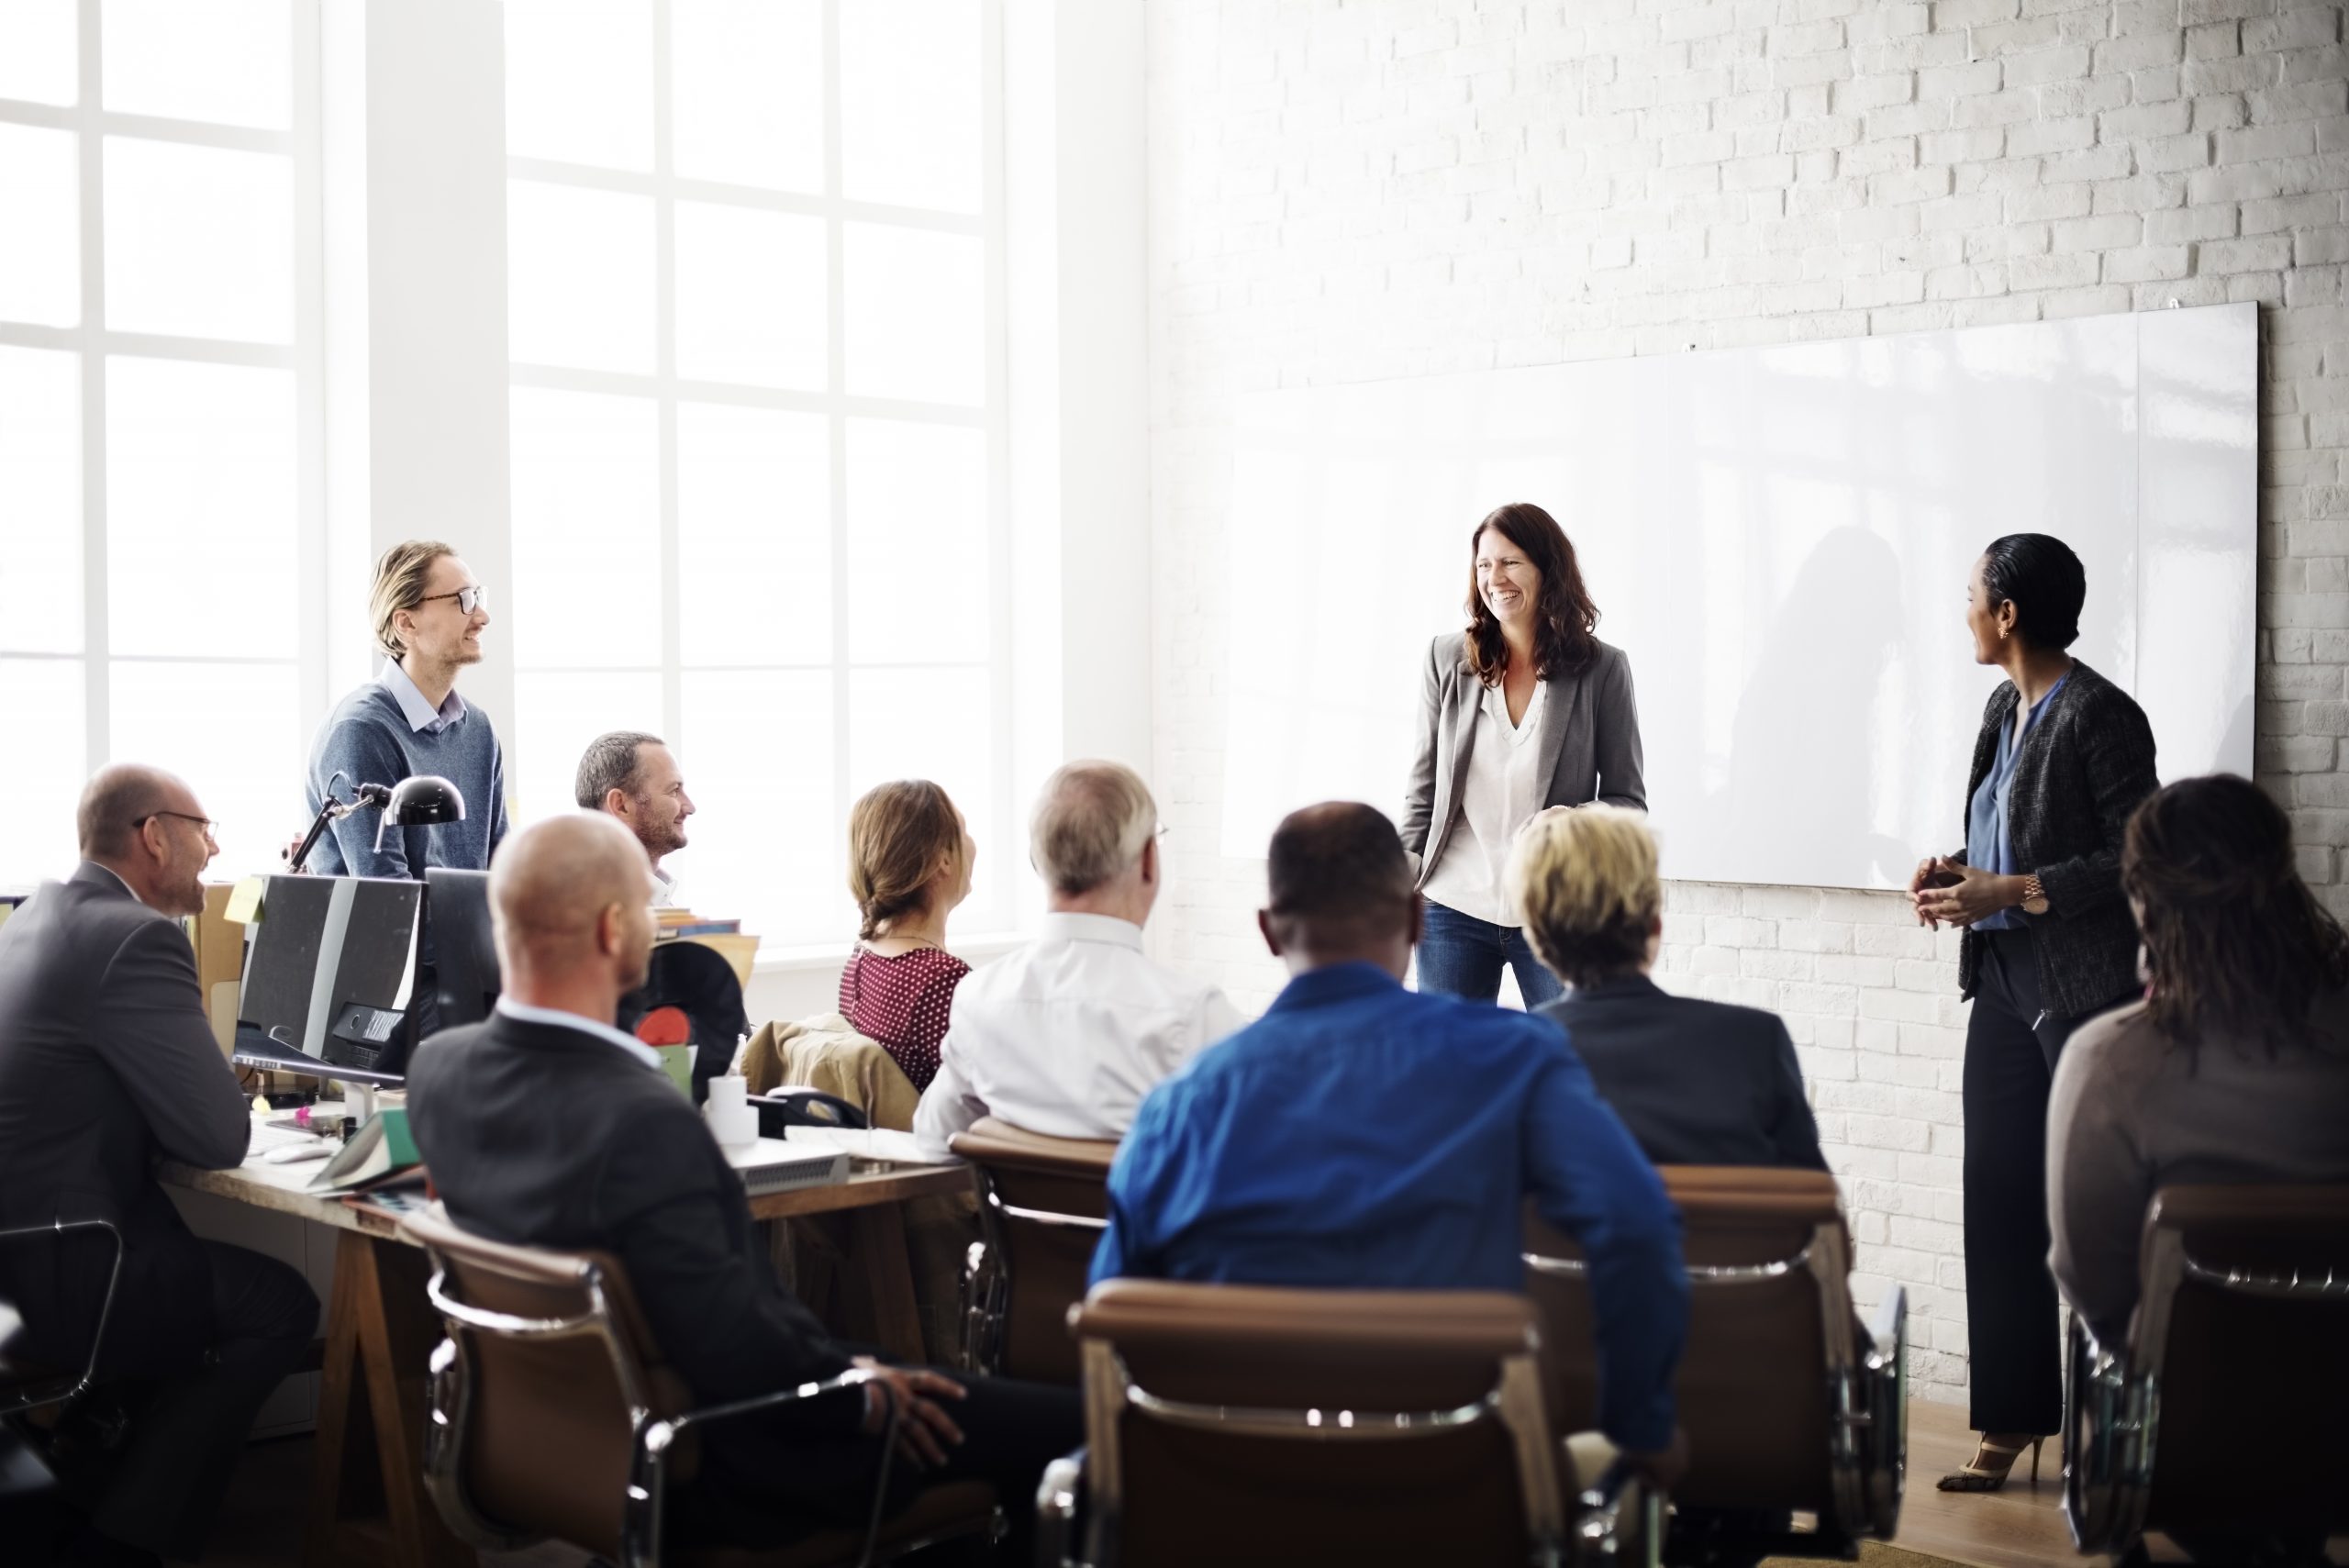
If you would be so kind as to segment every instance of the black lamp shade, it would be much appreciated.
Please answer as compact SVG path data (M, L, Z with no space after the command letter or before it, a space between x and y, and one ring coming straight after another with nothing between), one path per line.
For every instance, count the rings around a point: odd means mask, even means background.
M463 820L467 814L463 795L449 779L432 775L414 775L395 785L382 820L384 827L401 828L436 825Z

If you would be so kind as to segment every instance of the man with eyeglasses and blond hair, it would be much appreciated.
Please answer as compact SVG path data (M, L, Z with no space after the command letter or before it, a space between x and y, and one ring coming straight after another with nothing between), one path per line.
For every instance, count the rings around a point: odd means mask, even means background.
M210 1169L234 1168L245 1158L251 1127L247 1103L206 1018L193 951L177 918L204 909L203 873L217 851L215 826L186 783L159 769L116 763L90 780L76 813L82 862L66 881L44 884L0 929L0 1228L20 1233L0 1251L0 1296L24 1320L23 1354L66 1368L91 1365L98 1389L44 1441L72 1500L47 1519L12 1520L0 1551L6 1561L138 1564L198 1557L257 1410L306 1352L317 1322L317 1300L298 1271L270 1257L192 1234L151 1172L158 1157ZM79 1220L112 1227L51 1232ZM128 1435L106 1438L117 1416Z
M370 604L373 634L387 661L380 675L346 696L323 725L314 744L306 782L306 809L316 814L330 789L344 798L360 784L395 784L413 775L437 775L456 784L468 811L462 822L384 831L377 848L379 817L374 811L356 812L333 823L313 850L308 869L320 873L420 879L428 864L483 871L507 828L502 751L487 714L469 706L454 690L460 671L482 659L481 634L490 622L485 591L451 545L434 540L410 540L391 548L376 563Z

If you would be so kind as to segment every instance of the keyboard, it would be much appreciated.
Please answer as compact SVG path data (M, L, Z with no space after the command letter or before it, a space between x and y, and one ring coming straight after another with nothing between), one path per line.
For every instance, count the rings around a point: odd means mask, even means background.
M297 1129L276 1128L256 1121L252 1126L247 1155L248 1160L292 1145L315 1145L321 1140L313 1133Z

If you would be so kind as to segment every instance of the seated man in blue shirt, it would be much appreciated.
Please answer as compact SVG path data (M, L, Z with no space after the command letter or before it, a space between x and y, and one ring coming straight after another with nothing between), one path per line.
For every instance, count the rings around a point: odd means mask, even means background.
M1093 1281L1125 1275L1299 1286L1522 1290L1521 1201L1528 1195L1587 1252L1598 1330L1603 1429L1639 1470L1668 1485L1681 1467L1671 1387L1687 1315L1678 1216L1643 1154L1602 1101L1556 1026L1514 1011L1403 988L1422 917L1404 855L1388 819L1367 805L1335 803L1308 807L1284 819L1269 846L1270 901L1258 924L1293 977L1264 1017L1208 1050L1145 1099L1108 1176L1109 1224L1093 1262Z

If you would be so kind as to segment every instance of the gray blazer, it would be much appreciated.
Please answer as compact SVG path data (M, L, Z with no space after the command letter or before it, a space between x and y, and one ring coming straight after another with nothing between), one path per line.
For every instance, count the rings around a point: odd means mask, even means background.
M1636 700L1627 656L1610 645L1598 641L1592 661L1582 673L1551 680L1534 743L1541 749L1540 798L1543 806L1580 806L1598 800L1643 810L1646 806ZM1466 662L1466 634L1439 635L1431 644L1422 695L1419 749L1412 767L1401 819L1402 846L1412 859L1417 886L1424 886L1457 823L1475 728L1475 720L1484 688Z
M212 1170L235 1166L245 1157L250 1127L248 1105L205 1017L192 947L179 922L144 906L110 870L85 861L67 882L45 884L0 929L0 1228L46 1224L54 1219L106 1218L123 1231L122 1291L158 1301L203 1301L209 1264L150 1171L159 1155ZM54 1331L61 1324L87 1325L105 1289L107 1255L70 1242L63 1257L15 1247L0 1262L0 1291L11 1294L44 1347L64 1344ZM210 1335L210 1313L193 1309L182 1316L193 1347Z

